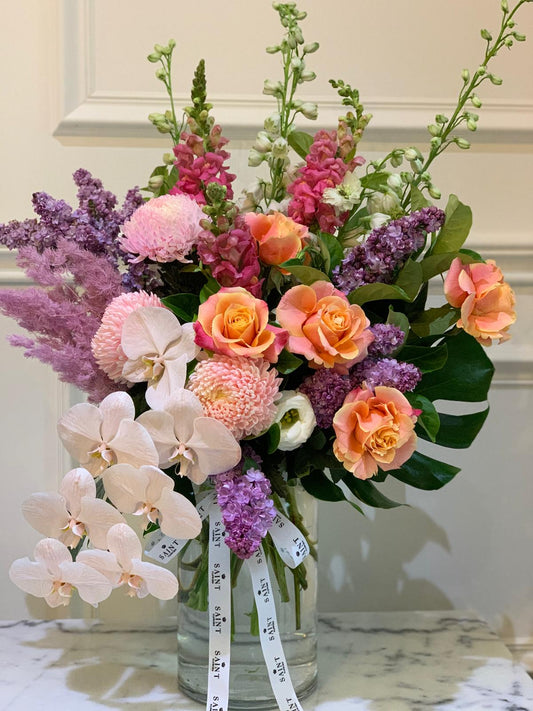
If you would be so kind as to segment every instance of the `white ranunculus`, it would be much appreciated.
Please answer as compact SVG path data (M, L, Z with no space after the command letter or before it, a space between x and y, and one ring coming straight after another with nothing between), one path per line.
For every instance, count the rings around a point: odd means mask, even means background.
M346 174L341 184L335 188L326 188L323 193L323 202L333 205L338 215L351 209L359 202L362 190L362 186L358 177L352 172Z
M284 391L280 399L277 404L277 412L275 420L280 426L280 442L277 448L283 451L292 451L305 442L310 437L316 424L316 418L310 402L307 396L302 393L294 391Z

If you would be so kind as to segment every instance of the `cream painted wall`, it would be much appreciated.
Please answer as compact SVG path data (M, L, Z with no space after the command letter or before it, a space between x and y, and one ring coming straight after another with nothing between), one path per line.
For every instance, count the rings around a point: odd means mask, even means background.
M476 608L511 643L533 651L532 497L530 445L533 403L533 252L531 221L533 182L533 7L525 6L519 26L532 40L503 56L495 70L506 78L501 89L489 88L477 143L471 151L451 153L434 169L434 179L445 195L453 191L473 207L475 218L471 244L498 258L517 292L520 319L512 343L492 352L497 361L496 383L491 395L492 410L484 431L471 451L443 453L464 471L441 493L417 492L392 481L389 492L411 506L358 518L348 507L324 504L321 508L320 608L326 610ZM234 140L232 166L243 186L252 174L246 165L245 139L269 109L260 93L263 77L276 77L277 61L263 53L263 45L276 41L279 32L269 3L234 0L224 4L206 0L204 15L185 3L166 4L165 13L148 13L141 0L90 1L28 0L14 4L2 0L1 42L7 60L0 65L1 127L0 222L31 215L30 193L42 189L71 201L75 194L69 175L83 165L121 197L132 184L143 184L166 147L143 117L162 103L152 67L143 60L153 44L175 34L180 44L176 94L185 95L198 52L205 52L212 96L218 99L216 114ZM305 88L323 98L325 121L332 120L336 111L325 80L338 74L360 87L375 115L375 127L362 149L369 159L388 148L393 134L402 146L424 136L423 128L439 107L452 104L462 66L474 65L481 49L479 26L494 27L499 0L448 0L445 6L435 0L341 0L335 3L336 12L326 15L321 0L300 3L311 13L304 26L307 40L319 39L323 50L309 59L310 66L320 72L320 80ZM57 614L20 594L6 578L11 559L29 554L37 537L19 514L20 504L32 491L54 489L67 464L55 435L55 420L76 396L41 364L28 361L4 343L4 335L13 331L12 323L0 318L0 337L2 404L0 430L3 458L2 548L0 552L0 617L42 617ZM173 605L124 606L121 601L102 605L100 615L153 619L174 611ZM22 283L10 255L0 254L0 286ZM75 605L73 615L89 614Z

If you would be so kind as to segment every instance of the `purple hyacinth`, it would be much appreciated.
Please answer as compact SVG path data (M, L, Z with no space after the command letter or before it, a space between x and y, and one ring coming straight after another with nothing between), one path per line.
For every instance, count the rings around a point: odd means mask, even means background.
M316 371L313 375L307 378L299 387L299 391L305 394L309 399L316 417L317 425L322 428L327 428L331 426L335 414L342 405L347 394L353 388L349 378L338 373L331 369L324 368Z
M391 354L404 343L405 335L402 329L392 324L383 324L379 323L371 326L370 330L374 336L374 341L368 346L368 355L378 357L386 356Z
M229 547L239 558L244 559L250 558L259 547L263 538L269 530L276 512L273 502L270 497L271 491L271 484L260 469L251 468L241 475L241 464L233 469L218 475L215 480L218 504L221 509L226 532L225 541Z
M396 388L402 393L412 391L416 387L422 376L421 370L412 364L395 360L390 358L377 359L372 357L367 357L361 362L355 365L350 371L351 388L361 387L365 383L371 390L378 386L384 386Z
M334 284L346 295L359 286L376 282L391 283L398 272L410 256L424 245L426 234L437 231L444 224L445 213L434 205L389 222L372 231L363 243L354 247L333 272Z

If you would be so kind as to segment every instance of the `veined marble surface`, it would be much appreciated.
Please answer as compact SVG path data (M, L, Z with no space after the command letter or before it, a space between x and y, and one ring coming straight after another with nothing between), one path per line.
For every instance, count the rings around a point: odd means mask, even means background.
M421 709L491 711L533 711L533 682L521 667L513 662L510 654L503 644L473 612L448 612L352 613L322 615L320 620L319 667L319 686L314 695L301 702L305 711L413 711ZM174 628L135 630L81 621L64 620L51 622L27 621L0 622L0 710L33 711L53 709L60 711L92 711L96 709L126 709L130 711L199 710L204 707L184 697L176 688L176 638Z

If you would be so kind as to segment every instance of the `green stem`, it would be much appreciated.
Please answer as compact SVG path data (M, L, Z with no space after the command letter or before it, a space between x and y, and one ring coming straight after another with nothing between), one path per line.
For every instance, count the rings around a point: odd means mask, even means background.
M295 617L295 624L296 630L301 630L301 589L297 580L296 576L293 577L294 593Z

